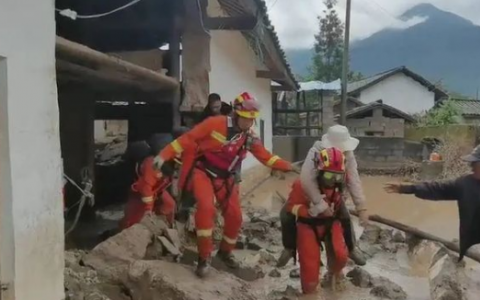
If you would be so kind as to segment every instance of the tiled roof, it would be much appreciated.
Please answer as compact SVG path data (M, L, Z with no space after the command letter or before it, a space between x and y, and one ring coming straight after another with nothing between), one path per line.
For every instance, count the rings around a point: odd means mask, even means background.
M355 115L361 114L374 109L377 108L381 108L405 120L410 122L414 122L415 120L412 116L404 112L389 105L385 104L379 100L380 101L373 102L353 109L347 112L346 115L347 118L357 116Z
M456 99L452 98L450 100L455 108L464 116L480 116L480 100L468 99Z
M380 82L389 77L399 73L402 73L416 81L435 93L435 100L443 99L448 97L447 93L420 75L412 71L406 67L402 66L397 68L386 71L356 82L348 83L347 89L349 94L353 95L358 93Z

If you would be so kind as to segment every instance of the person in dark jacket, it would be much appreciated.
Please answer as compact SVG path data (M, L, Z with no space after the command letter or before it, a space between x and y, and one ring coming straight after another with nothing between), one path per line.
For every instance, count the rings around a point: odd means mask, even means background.
M470 247L480 243L480 144L470 154L461 158L466 162L471 164L472 169L472 173L453 180L442 182L428 182L417 184L410 184L388 183L385 185L385 189L388 193L409 194L414 194L416 197L427 200L439 201L444 200L457 201L459 214L460 224L459 236L460 238L460 253L459 261L461 261Z
M199 123L203 121L207 118L212 116L221 115L229 115L232 111L232 106L222 101L220 95L215 93L213 93L209 95L208 100L208 105L206 106L199 119L198 122Z

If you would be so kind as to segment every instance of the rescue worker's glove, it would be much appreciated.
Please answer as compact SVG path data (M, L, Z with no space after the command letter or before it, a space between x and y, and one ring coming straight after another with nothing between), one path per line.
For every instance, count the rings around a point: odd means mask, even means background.
M326 208L325 203L323 203L315 204L311 203L310 207L308 210L308 214L313 217L317 217L320 214L325 211L328 206Z
M292 173L300 174L301 172L301 167L297 165L293 164L292 165L292 169L288 172L294 172Z
M159 156L155 156L154 160L153 161L153 168L156 170L160 171L164 163L164 160Z

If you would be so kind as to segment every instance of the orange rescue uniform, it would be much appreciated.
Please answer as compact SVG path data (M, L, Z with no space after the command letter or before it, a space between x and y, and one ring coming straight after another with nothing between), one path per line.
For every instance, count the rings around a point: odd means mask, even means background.
M153 212L157 215L162 215L166 216L168 223L173 224L176 204L174 199L167 190L171 183L171 178L163 177L161 173L157 171L153 168L153 156L149 156L143 161L140 167L137 181L132 185L128 201L125 210L125 215L121 223L122 230L139 223L142 220L146 212Z
M307 294L315 292L319 283L320 268L321 260L321 251L320 242L328 237L330 240L335 260L328 263L330 274L340 274L348 261L348 251L343 234L343 228L340 220L333 218L325 218L320 215L316 217L310 216L308 212L310 202L303 189L300 180L296 180L293 185L286 206L287 211L296 216L297 220L297 247L299 258L301 283L303 292ZM341 193L332 190L322 190L322 194L326 195L325 201L329 204L333 204L335 213L339 206L339 201L343 201Z
M160 152L159 156L164 161L170 160L176 156L182 154L182 160L183 164L180 177L179 187L181 190L185 186L186 172L191 176L193 193L197 203L195 218L198 251L201 259L205 260L209 258L213 249L212 233L213 231L216 206L221 208L224 219L224 235L219 250L229 253L235 248L236 242L242 223L242 215L239 197L239 188L233 176L233 171L238 168L245 157L247 151L251 152L261 163L274 169L288 171L292 169L291 164L273 155L265 149L260 140L251 133L237 133L231 138L229 134L234 127L231 118L227 116L215 116L207 119L200 123L191 130L178 138Z

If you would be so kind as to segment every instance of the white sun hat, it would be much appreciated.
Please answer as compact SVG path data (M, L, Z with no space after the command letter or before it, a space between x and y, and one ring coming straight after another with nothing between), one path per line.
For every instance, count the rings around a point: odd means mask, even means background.
M347 127L340 125L336 125L329 127L327 133L322 136L321 143L322 147L325 148L335 147L343 151L354 151L357 147L359 143L358 139L351 137L349 131Z

